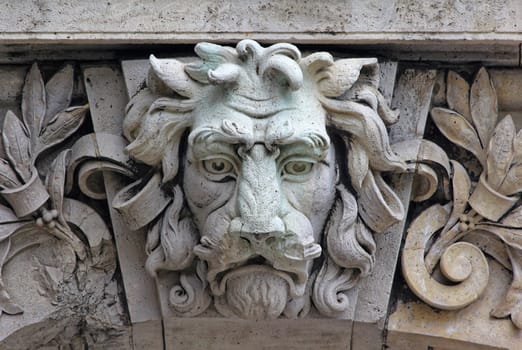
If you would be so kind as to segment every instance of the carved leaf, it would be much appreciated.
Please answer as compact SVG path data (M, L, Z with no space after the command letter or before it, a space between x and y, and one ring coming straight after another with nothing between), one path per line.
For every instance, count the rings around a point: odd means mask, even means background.
M66 169L68 165L70 158L71 151L69 148L68 150L62 151L54 161L51 167L51 170L48 174L46 180L46 188L49 193L52 204L53 209L56 209L61 216L63 209L63 205L64 191L66 175Z
M23 119L24 123L28 130L29 134L33 140L39 135L45 114L46 109L46 105L44 85L40 72L36 63L34 63L26 77L22 95L22 107L21 105Z
M465 211L469 197L470 193L471 185L471 181L469 177L465 168L457 161L451 160L453 168L452 186L453 194L453 206L451 214L442 232L443 233L447 232L452 226L456 224L458 220L460 215Z
M514 164L518 164L522 163L522 130L519 130L513 141L513 150L514 150L512 163Z
M460 75L453 71L449 71L447 77L447 91L446 96L448 105L450 109L454 110L463 116L467 121L472 122L470 108L469 94L470 86Z
M522 252L512 248L508 248L508 253L510 258L513 274L513 280L503 301L492 310L491 313L492 317L502 318L510 316L513 323L520 329L522 329L522 262Z
M23 311L17 304L12 301L4 285L2 278L0 273L0 308L1 312L4 312L11 315L22 313ZM10 240L6 239L0 243L0 271L4 263L9 252L10 246Z
M498 105L496 92L492 82L485 68L482 67L479 71L471 87L470 104L472 119L481 141L484 148L488 145L490 137L497 122L498 114Z
M43 151L63 141L77 130L83 122L89 106L87 105L68 108L64 111L57 114L42 131L39 141L39 145L36 154L39 154Z
M487 156L487 181L493 189L497 189L504 179L513 156L513 146L515 134L515 126L510 115L507 115L497 126L491 139L489 144Z
M20 221L14 212L9 208L0 204L0 285L1 283L1 268L3 265L5 259L5 255L9 251L1 251L4 249L9 248L9 239L5 239L9 237L21 227L28 223L26 222Z
M10 209L10 208L0 204L0 224L8 223L12 223L13 222L18 221L18 217L16 215L13 210Z
M481 224L476 226L477 229L487 231L495 235L501 239L504 243L510 246L519 250L522 250L522 230L513 228L508 228L487 224Z
M505 217L501 220L502 224L509 227L522 228L522 206L517 206Z
M512 165L499 189L500 193L507 195L511 195L516 193L522 191L522 130L520 130L514 138L513 145L514 152L513 157L511 163Z
M12 235L19 229L23 226L27 224L27 222L23 222L17 221L19 222L8 222L0 223L0 240L4 240Z
M9 163L9 162L2 158L0 158L0 187L5 188L3 189L10 188L15 188L21 186L21 184L17 177L17 176L15 172Z
M492 235L488 232L478 230L474 230L469 234L463 237L462 241L470 243L478 247L485 253L492 257L503 266L507 269L511 269L511 264L507 252L507 246L496 236Z
M514 164L518 164L522 163L522 130L520 130L515 137L514 142L514 146L513 144L514 150L513 160L512 163Z
M516 193L522 191L522 163L514 166L509 170L502 184L499 189L499 192L506 195L511 195Z
M45 86L47 108L45 114L43 125L47 125L50 120L58 113L66 109L70 105L74 82L73 76L74 72L72 65L66 65L49 80Z
M461 115L453 111L443 108L433 108L431 111L432 118L439 129L449 140L469 151L476 156L483 166L484 164L484 154L477 133L471 124Z
M10 111L8 111L5 118L2 133L4 147L8 157L17 173L25 181L29 181L31 177L31 167L32 163L31 156L31 150L30 139L27 131L21 121L17 118L15 114Z

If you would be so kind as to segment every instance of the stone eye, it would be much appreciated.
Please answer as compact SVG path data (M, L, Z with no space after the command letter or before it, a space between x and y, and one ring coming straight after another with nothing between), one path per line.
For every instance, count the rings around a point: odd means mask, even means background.
M204 169L208 172L212 174L225 174L233 170L233 166L231 162L226 159L222 158L213 158L205 160L203 162Z
M284 165L284 170L287 174L292 175L305 175L311 172L313 167L313 163L305 161L291 161Z

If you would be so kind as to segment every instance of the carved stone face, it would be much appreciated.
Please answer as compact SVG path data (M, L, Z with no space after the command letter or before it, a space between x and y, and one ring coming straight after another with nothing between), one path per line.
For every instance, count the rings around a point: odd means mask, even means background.
M170 290L169 303L180 315L194 316L205 311L212 302L219 313L226 316L256 319L271 319L284 315L291 318L303 316L314 306L321 314L341 318L351 305L345 293L373 268L375 247L372 232L381 232L402 218L403 210L399 200L380 175L380 171L391 171L404 168L402 161L391 151L384 123L395 121L397 116L388 106L378 90L378 75L376 59L350 59L335 61L328 53L320 52L304 57L294 45L278 44L265 48L250 40L243 40L234 48L205 43L197 44L196 51L201 60L187 64L174 59L159 60L152 57L147 86L132 99L128 107L123 131L130 142L127 150L134 159L150 165L155 173L145 188L167 191L158 195L159 200L146 209L149 220L139 220L149 225L146 267L153 276L160 270L177 271L179 283ZM335 149L326 128L335 138ZM117 206L125 216L125 204ZM132 197L128 205L138 202Z
M215 304L224 308L226 304L235 315L251 318L278 317L282 312L288 299L303 296L313 260L321 255L320 236L335 197L335 156L325 129L325 112L315 99L307 99L305 94L295 92L289 100L255 101L243 99L247 105L235 106L227 101L201 104L195 112L194 128L190 133L183 182L186 199L201 235L200 243L195 248L195 255L208 262L208 278L213 295L227 299L227 303ZM265 110L267 115L248 115L249 108L255 104L258 112Z

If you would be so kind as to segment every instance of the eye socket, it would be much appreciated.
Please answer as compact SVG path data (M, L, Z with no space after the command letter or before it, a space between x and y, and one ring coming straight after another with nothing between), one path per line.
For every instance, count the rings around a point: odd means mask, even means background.
M304 175L308 174L312 171L314 163L306 161L291 161L287 163L286 163L284 167L284 170L286 174L299 176L297 175Z
M233 164L228 160L224 158L210 158L212 159L207 159L202 161L203 166L205 170L211 174L219 175L228 173L232 171L233 169Z

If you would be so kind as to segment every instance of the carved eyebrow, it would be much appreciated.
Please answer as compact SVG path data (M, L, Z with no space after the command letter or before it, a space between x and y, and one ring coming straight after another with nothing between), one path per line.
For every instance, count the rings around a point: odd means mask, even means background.
M201 127L192 131L189 136L189 144L196 153L218 153L223 152L230 153L234 153L230 146L236 144L240 144L245 145L246 149L250 148L256 143L263 143L269 149L279 146L283 146L281 151L285 153L290 153L290 146L297 146L296 153L305 153L320 159L324 158L329 147L330 141L327 135L323 135L316 131L305 131L299 134L282 135L268 140L256 140L251 132L238 129L235 124L225 120L221 129L213 127Z
M299 144L303 144L312 148L317 148L323 151L329 149L330 141L328 137L319 133L314 131L309 132L305 132L300 134L274 140L273 144L282 145Z
M188 143L192 146L199 143L208 144L218 142L232 144L240 144L253 145L253 137L252 133L244 130L233 129L234 125L230 126L225 126L227 121L225 120L221 129L210 127L203 127L193 130L189 135Z
M304 135L288 138L277 144L281 150L281 157L287 157L295 155L304 155L311 156L318 159L323 159L326 155L328 151L330 142L328 138L318 133L308 133Z

